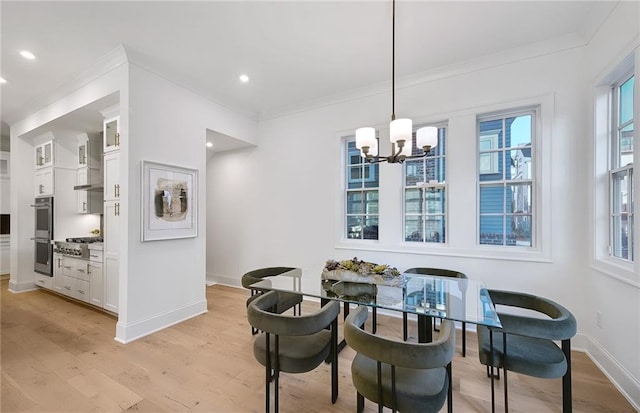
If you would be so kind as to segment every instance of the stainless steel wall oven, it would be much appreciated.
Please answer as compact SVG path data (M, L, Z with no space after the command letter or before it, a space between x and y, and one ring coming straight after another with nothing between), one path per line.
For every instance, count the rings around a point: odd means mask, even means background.
M51 243L53 236L53 197L41 197L35 199L35 203L31 206L35 209L35 216L34 253L34 271L45 275L52 276L52 253L53 247Z

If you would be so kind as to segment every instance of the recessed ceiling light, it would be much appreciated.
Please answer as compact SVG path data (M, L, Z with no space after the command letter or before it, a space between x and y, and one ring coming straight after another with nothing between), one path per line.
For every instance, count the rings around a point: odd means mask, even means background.
M4 84L7 83L7 80L1 77L0 78L0 84Z
M244 74L242 74L239 76L239 80L243 83L245 83L249 82L250 79L248 75Z
M211 142L206 142L206 146L209 148L213 147L213 143Z
M20 50L20 55L26 59L31 60L35 59L35 55L31 52L27 50L22 50L21 52Z

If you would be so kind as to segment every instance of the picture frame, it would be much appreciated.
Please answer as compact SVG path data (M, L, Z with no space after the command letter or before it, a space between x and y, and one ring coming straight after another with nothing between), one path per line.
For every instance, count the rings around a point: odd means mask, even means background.
M141 242L198 237L198 215L198 170L142 160L142 180L141 184L142 192L142 217Z

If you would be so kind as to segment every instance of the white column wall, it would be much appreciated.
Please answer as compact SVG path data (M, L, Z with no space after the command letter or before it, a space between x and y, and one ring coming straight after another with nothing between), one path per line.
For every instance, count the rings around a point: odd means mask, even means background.
M606 142L595 143L596 134L592 126L595 103L591 101L588 112L589 126L588 179L590 214L591 239L588 247L591 266L587 279L589 287L586 298L586 315L582 322L589 336L587 350L594 360L605 369L610 377L640 411L640 330L640 241L640 229L636 214L635 237L635 267L625 270L595 256L595 248L603 249L607 244L607 216L608 190L606 173L593 169L593 160L607 161ZM635 120L640 119L640 26L640 2L623 2L614 11L589 44L587 54L588 89L595 98L596 87L602 86L602 80L635 50ZM640 141L638 122L635 124L635 165L638 165ZM635 173L635 203L637 212L640 181ZM596 321L598 311L601 315L600 327Z
M129 178L122 182L123 204L127 209L121 213L127 229L122 229L120 292L120 315L117 327L117 340L127 342L206 311L205 282L207 194L206 155L205 139L207 128L255 145L257 135L255 122L245 118L190 91L131 63L130 68L129 121L121 155L122 172ZM141 163L145 160L199 170L198 207L198 236L194 238L141 242Z

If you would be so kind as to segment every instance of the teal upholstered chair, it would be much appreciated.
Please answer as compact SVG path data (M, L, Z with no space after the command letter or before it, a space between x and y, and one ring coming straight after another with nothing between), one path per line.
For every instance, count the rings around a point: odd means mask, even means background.
M491 377L492 393L492 402L494 393L493 382L493 367L503 368L504 380L505 411L508 407L507 370L522 374L542 378L562 378L563 412L572 412L571 379L571 363L570 340L576 333L577 327L575 318L566 308L548 299L524 293L494 290L487 290L494 304L531 310L540 313L545 318L541 318L498 311L502 329L489 328L484 326L477 326L479 353L480 362L486 366ZM555 342L561 342L560 348Z
M332 301L323 306L316 313L294 316L274 313L269 310L277 307L280 295L274 291L262 294L252 301L247 308L248 321L255 328L264 332L254 337L253 350L255 358L265 367L266 375L266 413L270 412L270 381L274 380L274 403L276 413L279 407L279 378L280 372L293 373L301 373L311 371L327 360L331 362L332 403L336 402L338 394L337 319L340 309L338 301Z
M405 273L421 275L431 275L443 277L449 277L454 278L467 279L467 276L463 273L458 271L435 268L428 268L419 267L415 268L406 269ZM462 332L462 356L466 357L466 323L463 321L461 326ZM408 320L407 313L403 313L403 338L406 342L408 335ZM435 318L434 320L434 329L435 327Z
M380 412L383 406L402 412L438 412L448 398L448 412L453 410L452 397L451 363L455 350L455 328L452 321L446 320L442 322L439 336L432 343L415 343L393 340L367 332L361 328L369 315L366 306L359 306L345 319L344 334L347 344L357 352L351 367L352 379L357 392L357 413L364 411L364 398L378 403Z
M242 276L241 281L243 287L250 290L251 295L247 300L247 306L263 292L262 290L252 287L254 283L261 281L265 278L279 275L293 271L300 271L299 269L291 267L268 267L254 270L246 273ZM282 292L278 292L279 298L274 311L280 314L292 308L295 316L297 308L298 314L301 310L301 305L303 298L301 294ZM257 330L252 327L252 334L256 334Z

